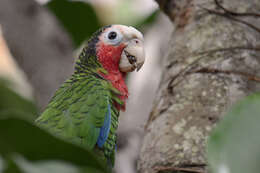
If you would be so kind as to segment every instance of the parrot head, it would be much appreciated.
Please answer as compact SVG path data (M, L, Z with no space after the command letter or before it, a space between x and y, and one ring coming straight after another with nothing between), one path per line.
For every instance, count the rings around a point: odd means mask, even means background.
M106 27L100 35L99 37L99 41L96 49L98 58L100 62L106 70L111 71L116 71L118 70L122 72L130 72L136 70L138 71L142 66L145 60L145 53L143 43L144 42L142 33L130 26L118 25L111 25L110 27Z
M128 90L126 85L124 79L127 73L136 70L140 70L145 60L144 41L142 33L136 29L130 26L120 25L110 25L102 28L93 34L93 35L89 40L86 47L82 51L78 61L76 63L76 72L84 72L84 68L88 67L92 67L97 69L101 69L97 64L101 65L102 69L98 72L101 77L111 82L112 86L120 92L119 99L125 103L125 101L128 97ZM125 104L119 108L125 110Z

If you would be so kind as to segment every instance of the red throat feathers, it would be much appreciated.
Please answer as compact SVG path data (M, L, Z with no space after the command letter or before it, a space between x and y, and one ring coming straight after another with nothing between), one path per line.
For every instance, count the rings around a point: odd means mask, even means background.
M125 110L125 104L126 100L128 97L128 89L125 83L125 79L126 73L121 72L119 69L119 64L122 52L126 45L122 44L121 44L117 46L109 45L107 45L102 42L100 42L97 46L97 56L100 63L101 63L105 70L107 70L108 74L100 73L105 79L109 80L116 89L120 91L121 95L118 96L120 100L124 102L124 103L123 107L117 104L114 106L116 106L118 110Z

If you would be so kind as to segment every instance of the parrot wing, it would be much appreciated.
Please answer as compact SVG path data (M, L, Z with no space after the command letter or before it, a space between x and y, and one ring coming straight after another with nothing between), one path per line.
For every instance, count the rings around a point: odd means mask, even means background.
M46 109L42 114L36 121L37 124L53 133L58 136L65 138L84 146L89 149L93 149L96 144L101 148L107 139L109 133L111 121L111 110L112 100L111 93L108 87L107 81L94 77L90 75L86 75L85 77L74 77L63 84L56 92Z

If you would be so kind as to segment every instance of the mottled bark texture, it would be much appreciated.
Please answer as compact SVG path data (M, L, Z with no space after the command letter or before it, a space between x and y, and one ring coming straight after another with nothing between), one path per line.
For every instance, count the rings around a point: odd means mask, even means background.
M44 107L57 87L71 74L73 65L73 50L72 43L67 34L62 28L55 18L47 9L41 6L34 0L0 0L0 24L2 28L5 39L12 54L19 66L23 69L27 76L31 85L32 85L35 90L36 101L40 107Z
M238 15L224 14L224 10L217 6L216 2L212 0L185 0L181 1L173 0L157 0L161 8L170 18L176 27L175 31L172 34L167 57L165 59L165 68L151 114L146 125L146 131L138 163L138 169L140 173L193 172L207 172L206 164L205 151L206 140L211 130L223 115L230 107L233 104L245 96L260 90L260 54L259 49L260 33L255 29L235 19L243 20L259 27L260 18L252 15ZM224 0L220 4L230 10L241 13L250 12L260 12L260 3L253 0ZM211 12L205 9L211 9Z

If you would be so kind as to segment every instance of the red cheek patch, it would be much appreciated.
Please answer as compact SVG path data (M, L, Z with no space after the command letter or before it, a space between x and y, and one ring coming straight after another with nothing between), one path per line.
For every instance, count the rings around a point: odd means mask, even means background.
M119 63L121 56L122 51L125 46L124 44L121 44L117 46L110 45L104 44L102 41L99 45L98 43L97 54L97 56L99 61L107 71L118 71L119 69Z
M128 97L128 90L124 80L125 76L125 73L120 72L119 68L119 64L121 56L121 54L125 46L124 44L121 44L117 46L109 45L107 45L102 42L100 42L97 47L97 56L99 61L102 65L104 69L109 73L107 74L100 73L103 77L111 82L114 87L120 91L121 95L117 97L124 102L124 106L122 107L116 104L115 106L116 106L118 110L124 110L125 108L125 102Z

